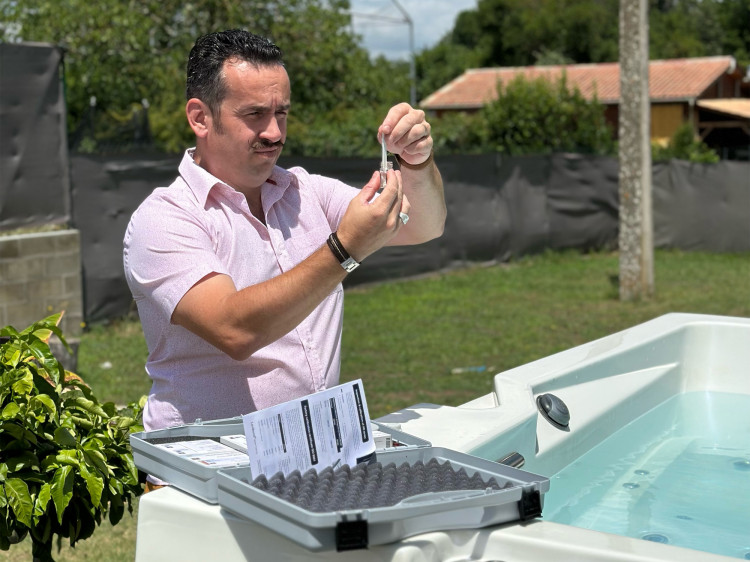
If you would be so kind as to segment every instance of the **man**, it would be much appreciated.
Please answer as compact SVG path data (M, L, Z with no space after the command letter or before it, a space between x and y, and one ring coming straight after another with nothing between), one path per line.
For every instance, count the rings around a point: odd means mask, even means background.
M278 47L267 40L244 31L234 30L201 36L192 49L188 60L186 117L196 137L196 147L185 152L176 181L168 188L157 188L133 214L124 239L124 264L127 280L137 304L149 351L146 367L153 383L144 413L145 430L241 415L338 384L343 303L342 281L351 268L385 245L422 243L442 234L446 214L441 177L432 159L432 137L423 113L404 103L391 108L377 132L400 162L401 171L389 171L381 194L378 171L360 191L333 179L312 175L300 168L285 170L275 165L286 139L287 116L291 106L291 87Z

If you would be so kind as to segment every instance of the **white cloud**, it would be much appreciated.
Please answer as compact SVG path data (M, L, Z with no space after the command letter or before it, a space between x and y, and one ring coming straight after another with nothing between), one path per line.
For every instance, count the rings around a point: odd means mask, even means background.
M402 14L392 0L350 0L353 17L354 32L362 36L364 47L368 49L373 56L383 55L390 59L406 59L409 55L409 28ZM477 8L477 0L397 0L412 20L414 32L414 47L417 51L434 46L445 34L452 30L457 16L460 12Z

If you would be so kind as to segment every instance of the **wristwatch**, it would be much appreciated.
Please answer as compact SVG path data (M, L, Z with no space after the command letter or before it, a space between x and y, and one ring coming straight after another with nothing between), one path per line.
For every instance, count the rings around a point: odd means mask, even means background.
M338 238L337 233L333 231L327 240L328 245L334 255L338 260L343 269L350 273L360 266L360 263L350 256L343 246Z

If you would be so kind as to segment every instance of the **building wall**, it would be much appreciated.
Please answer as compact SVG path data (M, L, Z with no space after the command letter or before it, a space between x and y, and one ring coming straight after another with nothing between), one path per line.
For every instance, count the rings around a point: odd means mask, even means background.
M653 142L665 143L669 141L680 126L684 123L686 118L684 104L675 103L669 104L651 104L651 130L650 137Z
M680 125L689 120L687 103L669 103L665 104L651 103L651 141L665 143L670 140ZM605 104L604 109L605 122L611 127L614 138L618 139L619 117L619 106L615 104ZM432 113L438 118L454 112L467 114L476 113L478 109L470 110L439 110Z
M20 331L34 322L61 311L65 311L60 326L67 341L73 341L82 334L83 309L81 259L79 230L61 230L50 232L0 236L0 327L11 326Z

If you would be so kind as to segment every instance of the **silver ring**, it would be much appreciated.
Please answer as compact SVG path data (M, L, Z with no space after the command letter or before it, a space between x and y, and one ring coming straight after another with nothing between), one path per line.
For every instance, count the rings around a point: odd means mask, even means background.
M405 213L401 212L399 213L399 217L403 224L406 225L409 220L409 215Z

